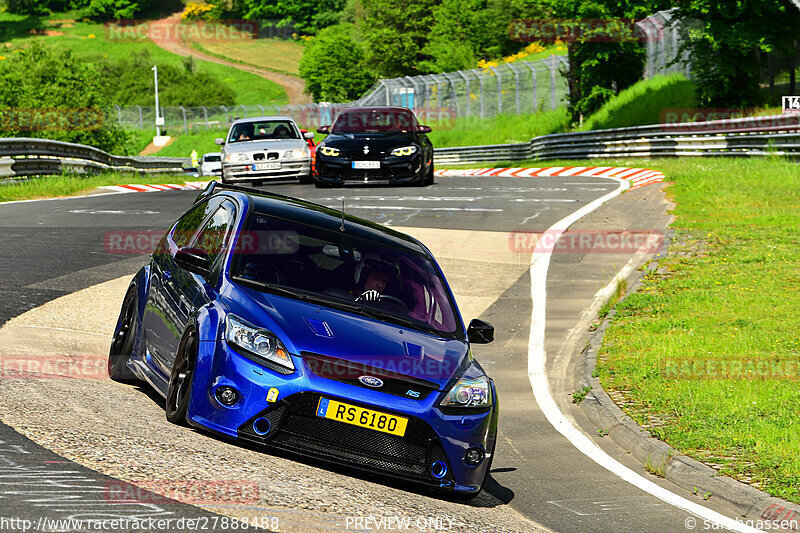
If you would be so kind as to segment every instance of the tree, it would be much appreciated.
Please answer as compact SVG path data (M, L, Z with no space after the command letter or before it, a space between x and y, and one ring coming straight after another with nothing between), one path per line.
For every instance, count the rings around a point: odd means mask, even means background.
M55 52L35 43L28 48L13 55L0 63L0 137L38 137L90 145L109 152L123 152L131 137L112 119L103 112L109 104L103 97L100 82L102 75L93 65L79 61L70 50Z
M424 51L428 38L434 23L433 11L438 5L440 0L361 0L361 11L356 24L365 44L367 62L380 76L389 78L426 73L425 69L433 58Z
M244 18L253 20L278 19L278 27L291 26L296 33L307 34L315 34L322 29L340 22L339 14L344 8L347 0L243 0L239 9Z
M306 92L312 95L315 101L343 102L356 99L369 89L376 79L367 62L364 46L354 38L354 25L346 23L325 28L309 41L299 64L300 75L306 80Z
M788 0L685 0L677 6L679 17L693 21L688 47L692 63L694 80L697 85L699 105L714 107L742 107L760 104L759 83L759 52L783 51L796 54L795 42L800 24L800 11Z
M667 6L666 0L550 0L550 14L563 25L574 24L579 31L566 39L569 63L567 78L569 86L570 110L574 121L596 111L617 92L631 86L641 78L644 67L645 51L633 30L634 19L642 18Z

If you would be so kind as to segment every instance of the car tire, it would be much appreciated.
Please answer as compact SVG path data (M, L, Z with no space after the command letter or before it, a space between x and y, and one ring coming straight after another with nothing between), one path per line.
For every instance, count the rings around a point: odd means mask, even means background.
M424 181L424 186L429 186L434 184L435 177L434 174L434 167L433 162L431 162L428 173Z
M119 319L119 327L116 331L110 347L108 361L108 374L111 379L117 381L132 381L137 379L135 374L127 365L133 352L138 322L138 297L135 287L130 287L124 298Z
M322 189L326 189L331 187L331 184L318 181L314 181L314 184L315 188Z
M311 184L313 180L312 172L308 174L299 176L299 183L302 184Z
M191 397L191 390L197 357L197 339L195 331L190 328L184 335L179 345L170 377L165 400L165 411L167 420L172 423L180 425L187 425L186 416L188 407Z

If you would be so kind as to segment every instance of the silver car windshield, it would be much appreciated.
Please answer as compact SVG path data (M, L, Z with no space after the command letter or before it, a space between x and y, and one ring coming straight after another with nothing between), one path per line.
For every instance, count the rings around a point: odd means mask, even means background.
M292 122L283 120L275 120L271 121L257 121L236 123L231 130L227 142L230 143L257 140L271 140L300 139L300 134Z

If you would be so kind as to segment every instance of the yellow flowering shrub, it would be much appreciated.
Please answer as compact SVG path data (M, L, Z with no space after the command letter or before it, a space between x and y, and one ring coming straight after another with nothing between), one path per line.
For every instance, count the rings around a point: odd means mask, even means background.
M181 19L184 20L200 19L215 7L213 4L208 4L200 2L188 2L185 7L184 11L181 14Z

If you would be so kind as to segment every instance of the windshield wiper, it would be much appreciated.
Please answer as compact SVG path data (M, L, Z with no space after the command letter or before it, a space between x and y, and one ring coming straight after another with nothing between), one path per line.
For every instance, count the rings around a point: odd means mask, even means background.
M243 284L254 286L254 288L262 289L273 294L279 295L319 304L343 309L355 313L361 313L362 309L359 305L349 303L338 300L334 300L294 290L290 288L272 283L234 276L232 279Z
M413 329L418 329L439 335L440 333L433 328L388 312L370 307L360 306L360 313L371 318L392 322Z

